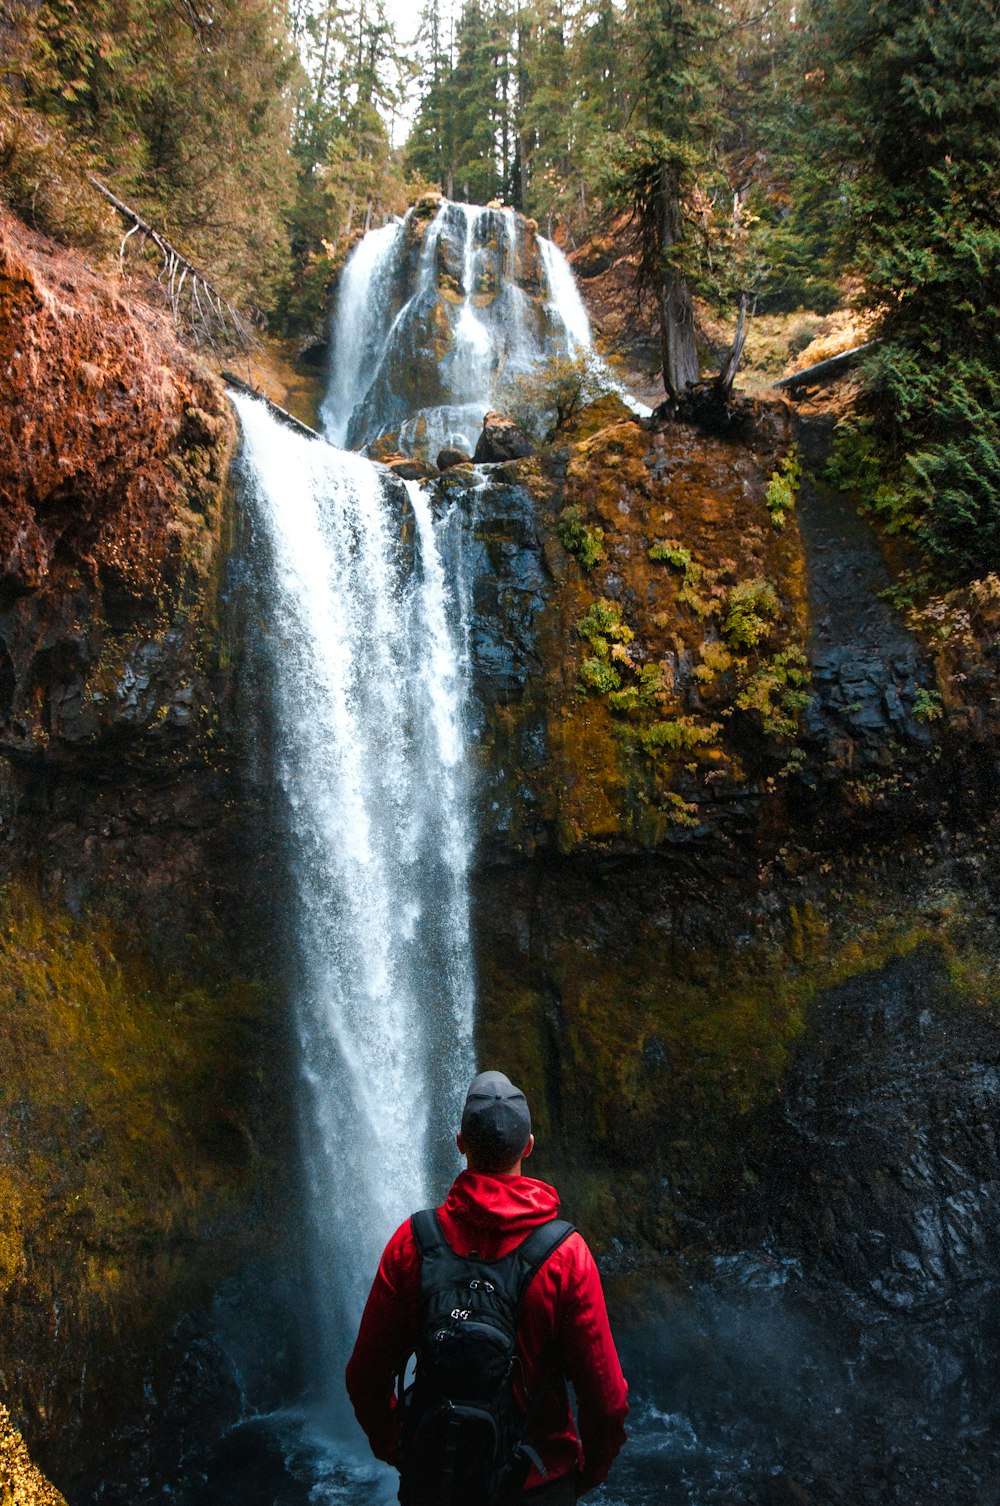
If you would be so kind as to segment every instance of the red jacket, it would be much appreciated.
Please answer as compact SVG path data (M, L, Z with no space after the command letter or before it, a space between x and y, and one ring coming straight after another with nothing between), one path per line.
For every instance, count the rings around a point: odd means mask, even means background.
M578 1440L564 1384L551 1388L539 1407L531 1438L548 1471L545 1482L532 1467L525 1490L579 1469L581 1491L601 1483L625 1440L626 1386L610 1330L599 1274L583 1237L574 1233L559 1246L533 1278L526 1293L518 1337L525 1387L515 1384L515 1398L526 1409L525 1392L532 1395L554 1345L577 1397ZM421 1261L408 1219L394 1234L385 1249L364 1312L354 1350L346 1370L347 1389L359 1421L376 1456L391 1463L396 1438L394 1380L417 1344ZM536 1226L556 1216L560 1202L554 1188L525 1176L493 1176L463 1170L438 1212L444 1236L458 1255L475 1251L485 1260L503 1257Z

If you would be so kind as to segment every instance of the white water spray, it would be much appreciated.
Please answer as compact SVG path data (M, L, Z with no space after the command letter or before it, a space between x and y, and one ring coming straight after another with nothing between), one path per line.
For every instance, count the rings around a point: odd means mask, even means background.
M441 561L428 499L417 489L387 488L378 469L365 459L291 433L258 401L235 395L244 435L244 466L262 544L267 640L272 664L276 768L286 804L295 894L293 925L296 1013L307 1102L304 1115L305 1162L315 1234L317 1355L331 1398L342 1394L342 1367L384 1242L398 1222L431 1200L454 1165L453 1131L462 1093L472 1072L473 980L469 943L468 872L471 853L463 738L466 671L460 608Z

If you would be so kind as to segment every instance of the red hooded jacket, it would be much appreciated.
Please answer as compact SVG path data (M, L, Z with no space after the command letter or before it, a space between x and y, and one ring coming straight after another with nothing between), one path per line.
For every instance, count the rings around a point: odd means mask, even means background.
M564 1375L573 1383L577 1402L578 1441L565 1385L551 1386L538 1408L531 1438L548 1471L544 1480L532 1466L525 1490L579 1470L581 1492L601 1483L624 1442L627 1389L611 1334L599 1274L583 1237L575 1232L558 1247L532 1279L525 1297L518 1337L525 1386L515 1383L515 1397L526 1410L525 1393L533 1395L553 1351L560 1356ZM346 1371L347 1389L359 1421L377 1458L391 1462L396 1436L394 1380L416 1347L419 1333L420 1258L408 1219L394 1234L385 1249L362 1318L359 1334ZM506 1255L537 1225L556 1217L560 1201L554 1188L532 1178L462 1171L438 1212L443 1234L455 1253L491 1260Z

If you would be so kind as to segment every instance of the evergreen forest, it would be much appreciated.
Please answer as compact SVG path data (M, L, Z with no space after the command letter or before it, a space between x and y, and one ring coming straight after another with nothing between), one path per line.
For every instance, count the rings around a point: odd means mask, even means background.
M700 376L694 308L738 328L755 313L855 307L871 339L859 399L838 445L839 480L856 488L934 581L966 578L1000 562L1000 0L464 0L426 0L410 39L379 0L4 0L0 8L0 195L33 226L72 243L117 248L120 232L86 178L90 173L155 225L234 301L289 337L320 326L338 271L357 238L431 189L471 202L503 201L533 218L567 250L608 245L631 259L637 292L660 310L662 387L675 398Z

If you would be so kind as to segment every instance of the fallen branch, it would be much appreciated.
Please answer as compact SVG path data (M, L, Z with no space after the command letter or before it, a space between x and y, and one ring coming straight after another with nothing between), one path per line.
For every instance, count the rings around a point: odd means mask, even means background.
M304 423L268 397L264 393L230 371L224 370L220 374L223 381L240 392L265 403L279 421L310 439L317 439L328 444L324 436Z
M878 342L868 341L861 345L850 349L806 368L774 383L774 388L787 390L794 396L798 389L815 385L823 385L837 378L851 367Z
M157 281L166 280L165 289L175 323L184 321L192 336L216 349L220 346L248 351L256 347L257 341L251 321L221 295L217 287L135 210L121 200L95 176L88 172L86 179L132 226L123 236L119 251L123 261L128 240L139 231L141 235L140 245L153 244L163 261ZM188 278L186 304L182 306L182 294Z

